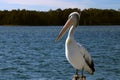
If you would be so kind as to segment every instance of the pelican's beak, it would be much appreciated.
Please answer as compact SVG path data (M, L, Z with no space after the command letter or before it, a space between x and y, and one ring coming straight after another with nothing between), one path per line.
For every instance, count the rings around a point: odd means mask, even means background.
M72 18L69 18L62 29L61 30L55 41L57 42L65 33L67 30L68 29L72 26L73 22Z

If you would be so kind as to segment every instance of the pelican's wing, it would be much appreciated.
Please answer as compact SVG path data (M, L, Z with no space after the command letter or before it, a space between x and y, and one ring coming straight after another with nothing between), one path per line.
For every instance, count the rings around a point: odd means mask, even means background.
M94 66L93 60L92 59L90 55L86 49L81 45L78 43L77 44L80 48L80 52L82 53L84 58L86 62L93 72L95 71Z

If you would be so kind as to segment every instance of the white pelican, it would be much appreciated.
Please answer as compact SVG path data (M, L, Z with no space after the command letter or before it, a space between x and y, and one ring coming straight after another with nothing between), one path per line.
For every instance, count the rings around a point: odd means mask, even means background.
M78 71L79 69L82 70L82 74L83 76L83 71L85 71L91 74L93 74L95 70L94 67L93 61L90 55L86 49L81 45L75 41L74 36L74 32L76 27L78 26L79 22L80 16L78 12L72 12L69 16L68 20L61 31L56 39L57 42L64 34L66 32L68 28L70 28L67 39L66 38L65 49L66 57L69 63L74 67L76 71L75 72L76 75L78 75Z

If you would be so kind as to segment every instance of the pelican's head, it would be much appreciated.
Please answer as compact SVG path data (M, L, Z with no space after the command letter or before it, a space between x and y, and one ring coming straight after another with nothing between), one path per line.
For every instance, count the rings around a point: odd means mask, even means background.
M72 18L73 22L72 20L72 25L70 27L73 25L73 26L77 27L77 25L79 25L80 14L77 12L73 12L69 15L68 19L69 21L69 18Z
M57 38L56 39L57 42L65 33L71 26L76 27L77 27L78 23L79 25L80 14L77 12L72 12L69 16L67 21L64 26L61 30Z

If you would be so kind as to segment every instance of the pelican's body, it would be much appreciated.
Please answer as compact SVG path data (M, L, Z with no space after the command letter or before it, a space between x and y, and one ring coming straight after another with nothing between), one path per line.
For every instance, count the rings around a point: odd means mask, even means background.
M66 57L69 62L69 64L70 62L72 66L77 70L81 69L83 72L83 70L89 72L91 74L93 74L94 70L95 71L93 62L91 57L87 50L74 40L74 33L75 29L77 26L78 25L80 16L79 13L75 12L74 12L70 14L69 17L69 18L65 25L61 31L59 35L56 40L59 40L66 31L68 27L69 28L70 26L70 28L67 39L66 40L65 47L65 51Z
M87 62L86 63L86 59L89 63L90 65L91 61L91 58L86 49L81 45L74 40L73 36L69 36L71 35L69 33L68 36L66 40L65 47L65 52L67 60L68 60L75 69L81 69L82 71L82 69L86 71L87 71L92 74L93 72L90 68Z

